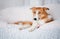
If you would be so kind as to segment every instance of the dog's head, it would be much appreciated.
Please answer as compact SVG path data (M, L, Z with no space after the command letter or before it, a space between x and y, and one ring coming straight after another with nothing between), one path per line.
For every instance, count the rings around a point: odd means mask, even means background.
M35 20L39 20L44 18L47 17L48 14L47 14L46 10L49 10L49 8L43 7L33 7L32 9L31 7L33 14L33 19Z

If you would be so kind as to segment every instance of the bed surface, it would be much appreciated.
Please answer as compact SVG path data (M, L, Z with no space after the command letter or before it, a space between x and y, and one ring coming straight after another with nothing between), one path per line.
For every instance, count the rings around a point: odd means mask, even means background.
M17 27L17 25L9 24L2 22L0 22L0 39L60 39L60 22L58 21L53 21L53 22L46 24L42 26L38 29L37 29L32 32L28 32L27 28L26 30L22 30L22 31L18 29L19 24Z

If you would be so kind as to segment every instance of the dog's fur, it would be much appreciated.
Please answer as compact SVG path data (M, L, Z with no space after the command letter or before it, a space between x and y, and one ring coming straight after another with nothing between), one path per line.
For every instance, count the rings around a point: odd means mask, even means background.
M15 22L14 24L18 24L17 25L21 23L23 24L21 25L25 25L28 24L32 25L32 22L28 21L17 21L19 22Z
M53 21L53 18L49 15L51 14L49 14L45 11L50 9L49 8L43 7L33 7L31 8L33 15L33 20L34 18L38 19L33 21L35 22L25 21L19 21L14 23L14 24L18 24L17 25L21 23L23 25L27 25L27 27L24 26L19 28L21 30L24 28L30 27L31 25L31 27L29 31L32 31L39 26L36 26L40 23L41 24L47 23ZM29 26L29 25L30 25L30 26Z
M49 8L43 7L33 7L32 9L31 7L33 14L33 16L36 18L35 16L38 15L37 18L38 20L42 20L46 23L53 21L53 19L50 14L49 14L45 11L50 9ZM36 11L37 11L37 12L36 13Z

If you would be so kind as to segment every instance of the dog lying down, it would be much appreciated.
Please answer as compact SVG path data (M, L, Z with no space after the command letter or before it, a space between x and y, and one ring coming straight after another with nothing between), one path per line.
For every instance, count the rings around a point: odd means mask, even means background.
M29 30L30 32L35 30L35 29L40 27L42 25L46 23L48 23L52 21L53 21L53 17L45 11L50 9L49 8L43 7L33 7L31 8L33 15L32 13L33 17L33 22L29 21L21 21L21 20L17 22L12 23L14 24L18 24L17 25L21 24L24 25L20 27L19 30L22 30L26 28L31 28Z

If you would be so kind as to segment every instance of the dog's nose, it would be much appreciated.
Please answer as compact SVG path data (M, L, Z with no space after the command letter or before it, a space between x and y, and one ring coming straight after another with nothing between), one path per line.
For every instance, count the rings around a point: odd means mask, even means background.
M37 20L37 18L34 18L34 20Z

